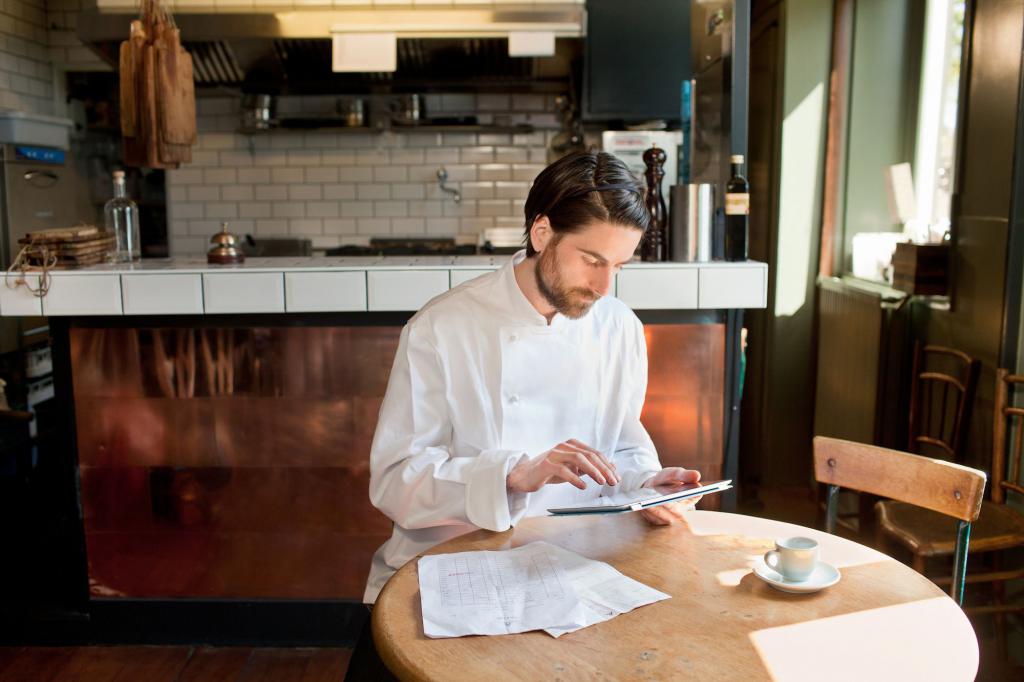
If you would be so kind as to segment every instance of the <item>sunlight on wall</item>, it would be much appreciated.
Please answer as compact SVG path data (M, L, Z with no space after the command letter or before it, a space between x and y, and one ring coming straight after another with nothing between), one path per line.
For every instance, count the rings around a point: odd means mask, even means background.
M780 316L792 316L806 304L807 274L811 267L813 235L818 225L817 206L821 131L824 125L825 85L819 82L783 121L782 140L778 249L777 261L775 315Z

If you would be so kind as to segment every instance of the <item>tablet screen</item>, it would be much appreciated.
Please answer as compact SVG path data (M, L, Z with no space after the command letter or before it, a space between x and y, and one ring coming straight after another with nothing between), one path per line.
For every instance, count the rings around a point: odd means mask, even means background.
M731 479L674 486L663 486L620 492L590 500L581 505L547 509L550 514L613 513L632 511L690 497L722 491L731 487Z

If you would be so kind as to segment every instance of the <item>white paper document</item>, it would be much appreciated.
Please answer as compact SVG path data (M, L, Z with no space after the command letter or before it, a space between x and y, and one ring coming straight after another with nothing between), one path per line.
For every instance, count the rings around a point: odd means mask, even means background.
M562 565L585 608L585 618L582 624L571 627L548 627L544 630L555 637L604 621L642 606L672 597L624 575L607 563L592 560L556 546L548 545Z
M545 542L535 542L512 550L467 552L422 557L417 564L425 635L434 638L470 635L507 634L543 629L555 637L608 619L642 605L670 597L623 575L607 564L591 560Z
M481 551L425 556L419 559L418 570L425 635L435 638L480 634L511 634L555 626L563 628L580 627L584 621L584 608L549 544L537 542L507 551Z

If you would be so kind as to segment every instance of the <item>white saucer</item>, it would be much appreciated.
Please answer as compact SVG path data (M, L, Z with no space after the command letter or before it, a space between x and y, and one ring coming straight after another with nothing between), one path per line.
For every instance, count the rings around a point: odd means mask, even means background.
M811 575L806 580L798 581L786 579L779 573L766 565L762 559L753 566L753 573L774 588L787 593L812 593L831 586L835 584L840 580L841 574L835 567L820 560Z

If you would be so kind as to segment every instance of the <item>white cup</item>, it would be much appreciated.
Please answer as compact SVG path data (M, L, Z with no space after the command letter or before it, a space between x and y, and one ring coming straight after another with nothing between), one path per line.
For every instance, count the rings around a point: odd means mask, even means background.
M776 549L768 552L764 555L764 560L767 565L788 580L799 581L806 580L813 572L818 562L818 544L815 540L804 537L794 537L781 540L775 542Z

